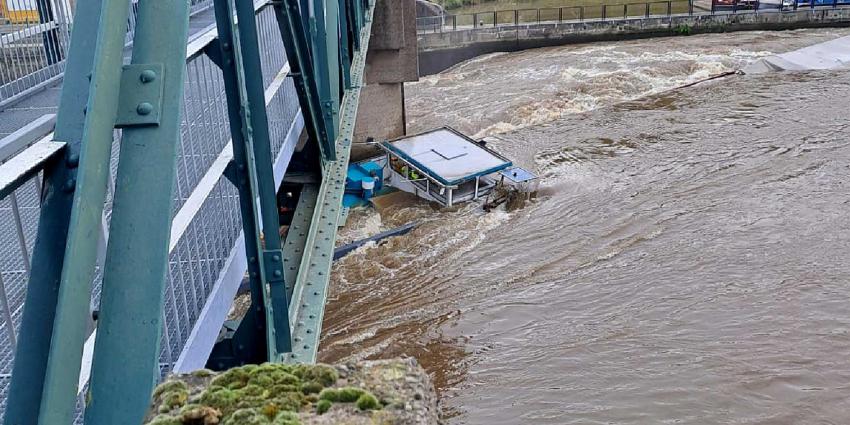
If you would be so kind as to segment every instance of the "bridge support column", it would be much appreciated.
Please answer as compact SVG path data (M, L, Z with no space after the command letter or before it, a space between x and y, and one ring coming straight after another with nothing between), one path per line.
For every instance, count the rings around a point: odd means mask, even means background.
M357 143L363 142L369 137L379 140L395 138L406 134L406 124L404 100L404 82L418 81L418 56L416 26L416 0L377 0L372 35L366 60L365 85L362 90L354 137L355 144L352 149L352 159L356 160L377 154L377 149Z

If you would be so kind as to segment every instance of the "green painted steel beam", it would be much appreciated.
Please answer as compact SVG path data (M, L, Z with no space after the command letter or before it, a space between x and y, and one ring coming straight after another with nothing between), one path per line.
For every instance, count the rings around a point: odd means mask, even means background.
M339 32L340 36L339 43L339 55L340 67L342 71L342 76L343 88L347 90L351 89L351 79L350 66L351 68L349 45L350 34L349 25L349 20L350 12L347 6L348 0L338 0L338 7L340 16L339 23Z
M66 181L66 190L74 190L74 195L54 322L39 414L39 424L48 425L71 423L75 410L83 344L86 338L92 284L94 276L110 162L113 133L119 101L124 42L129 9L129 0L103 2L99 24L85 29L98 32L92 69L90 88L83 128L83 134L76 181Z
M269 359L275 359L279 353L289 352L291 348L290 327L287 314L288 306L286 287L284 280L279 216L273 167L274 159L271 148L265 99L263 79L254 77L262 75L261 54L259 48L253 0L240 0L236 2L239 37L239 47L238 51L241 55L242 76L246 96L243 100L243 108L249 112L250 132L246 138L251 150L249 155L256 178L256 191L260 201L260 215L263 225L263 280L267 295L265 307L273 321L266 323L267 331L267 344L270 354Z
M159 364L163 301L167 278L172 206L177 164L177 149L180 143L181 109L189 12L188 2L139 2L138 8L131 65L125 68L121 97L122 110L138 110L146 103L154 107L154 111L129 120L137 123L124 126L116 181L109 240L105 262L97 336L94 349L91 384L84 421L90 425L135 425L142 422L148 409L150 395L160 376ZM154 113L158 113L157 125L145 124Z
M251 313L257 316L252 320L242 322L256 327L255 331L265 335L268 360L276 359L281 352L289 352L291 344L287 308L288 304L283 271L283 256L279 231L279 221L268 124L262 79L253 77L262 75L253 4L250 0L216 0L215 7L220 49L217 61L223 70L234 153L234 167L230 169L231 181L238 187L246 244L252 300ZM238 19L238 24L232 19L235 11Z
M316 361L319 340L327 295L336 237L343 211L342 202L345 186L345 181L360 94L363 83L366 53L364 49L353 54L351 72L353 89L346 91L342 101L339 134L336 142L337 160L325 163L323 177L309 231L304 254L299 268L289 312L292 325L293 352L283 356L283 361L309 363ZM366 11L365 24L359 34L361 45L367 46L371 35L371 23L375 4L370 3Z
M318 186L314 184L305 184L302 189L294 214L292 221L288 229L285 241L283 246L284 260L284 271L288 294L291 300L292 294L304 251L307 239L307 234L316 206L316 202L318 195Z
M294 79L295 87L298 94L301 108L305 121L305 125L309 138L317 142L325 157L333 161L334 153L322 115L322 110L312 55L310 46L309 25L305 25L307 14L302 4L300 7L298 0L282 0L274 4L276 18L292 72L290 74ZM310 0L302 0L302 3Z
M215 0L214 7L219 38L205 51L222 70L225 92L227 100L228 117L234 158L225 175L236 187L239 194L240 214L243 224L248 273L252 307L247 314L253 315L252 320L242 320L244 326L254 326L253 333L265 335L265 324L268 318L264 306L264 291L261 276L262 271L259 260L263 248L259 242L261 231L254 198L253 185L248 167L248 152L245 147L244 137L247 133L243 131L243 113L240 87L234 55L234 28L232 8L227 0ZM249 332L248 328L242 332Z

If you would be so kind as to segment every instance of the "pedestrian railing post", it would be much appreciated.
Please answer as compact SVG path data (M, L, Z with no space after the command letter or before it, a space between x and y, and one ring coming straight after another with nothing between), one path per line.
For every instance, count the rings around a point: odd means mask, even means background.
M650 17L650 3L645 3L645 17L648 18Z
M667 14L668 18L672 16L672 1L668 1L667 4Z
M561 7L560 6L558 10L559 12L559 16L558 21L560 24L563 20L563 8Z
M602 9L601 20L604 21L606 20L607 6L608 5L602 5Z

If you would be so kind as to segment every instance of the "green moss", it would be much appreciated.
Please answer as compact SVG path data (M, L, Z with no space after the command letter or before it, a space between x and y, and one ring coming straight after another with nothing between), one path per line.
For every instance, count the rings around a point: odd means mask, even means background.
M339 375L336 369L331 366L320 364L314 365L298 365L293 370L293 374L304 381L314 381L319 383L323 386L327 387L332 385L339 379Z
M301 390L302 394L311 394L320 393L325 387L320 383L315 381L311 381L306 383L302 385Z
M326 388L319 393L319 400L325 400L333 402L339 402L339 390L332 388Z
M320 415L321 415L328 411L332 405L332 402L326 399L321 399L323 400L319 400L316 404L316 413Z
M199 401L204 405L217 409L226 415L228 413L233 411L238 400L238 396L236 392L225 388L218 387L209 389L203 393Z
M191 372L191 376L201 378L206 378L212 376L214 372L208 369L201 369Z
M176 391L184 391L188 392L188 387L186 383L182 381L170 380L163 383L156 387L153 394L153 400L161 400L163 395Z
M279 406L280 410L289 411L295 411L299 410L304 403L304 397L301 393L295 392L288 393L280 393L271 395L274 397L272 401Z
M247 385L250 378L249 373L245 366L241 368L234 368L218 376L211 381L210 386L217 386L233 390L243 388Z
M381 406L376 397L370 393L364 393L357 399L356 404L357 408L363 411L368 410L378 410Z
M150 422L146 425L182 425L183 423L181 419L176 417L164 415L157 416Z
M345 387L339 389L339 397L338 401L345 403L354 403L364 394L364 390L359 388L351 387Z
M187 403L189 395L187 389L180 388L176 388L161 394L161 399L162 401L159 408L159 413L166 413L172 410L172 409L182 407Z
M293 412L285 411L281 412L277 415L272 423L274 425L300 425L300 420L298 414Z
M245 397L265 397L267 390L263 386L255 384L249 384L238 391L238 395Z
M222 422L222 425L270 425L271 421L262 413L260 409L252 408L247 408L245 409L239 409Z

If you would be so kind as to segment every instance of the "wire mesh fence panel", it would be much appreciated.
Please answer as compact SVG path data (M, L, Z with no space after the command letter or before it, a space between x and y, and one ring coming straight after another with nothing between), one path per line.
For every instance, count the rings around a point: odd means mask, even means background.
M564 7L560 8L560 15L563 21L572 21L579 20L583 19L584 15L583 11L583 7L579 6L573 7Z
M556 22L560 20L560 12L558 8L540 8L539 11L539 18L540 22L549 23Z
M530 24L539 22L539 9L522 9L517 11L518 21L521 24Z
M516 12L513 10L501 10L496 12L496 22L500 25L509 25L516 24Z

